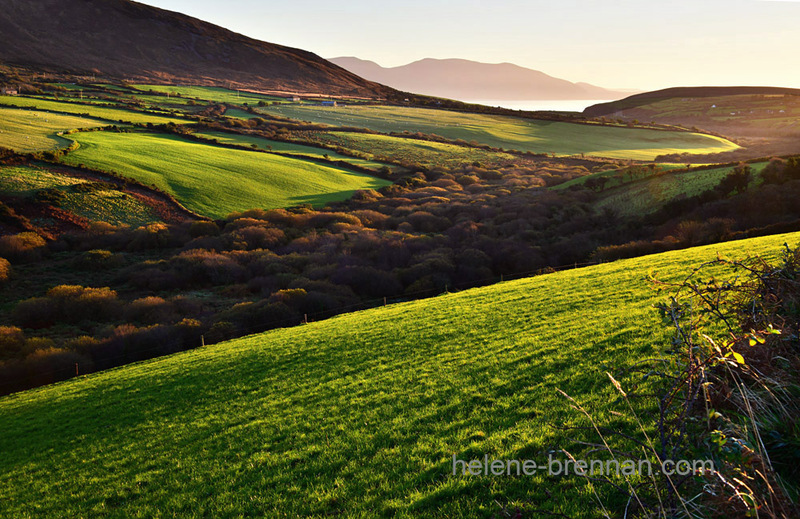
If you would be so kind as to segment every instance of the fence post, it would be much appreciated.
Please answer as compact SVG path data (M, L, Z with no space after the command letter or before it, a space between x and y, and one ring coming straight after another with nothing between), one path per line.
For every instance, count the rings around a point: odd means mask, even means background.
M387 298L385 297L383 297L383 306L386 307L387 305Z
M304 314L304 319L303 323L306 324L308 324L307 314Z
M201 335L201 347L204 347L205 346L204 335Z
M76 376L79 376L79 365L76 361L75 366L75 370Z

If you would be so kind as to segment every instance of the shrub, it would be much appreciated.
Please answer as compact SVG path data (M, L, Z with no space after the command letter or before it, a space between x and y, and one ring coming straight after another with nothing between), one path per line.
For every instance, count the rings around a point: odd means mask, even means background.
M10 277L11 273L11 266L9 262L4 258L0 258L0 283L7 281Z
M26 299L18 303L12 312L12 322L23 327L36 329L49 327L55 324L56 316L56 306L53 301L48 298L40 297Z
M33 387L52 383L73 377L76 373L76 363L78 374L90 373L93 369L93 364L90 359L76 352L57 348L48 348L35 351L25 359L23 364L27 373L29 387Z
M120 316L121 305L117 299L117 293L107 287L99 288L84 287L77 285L60 285L49 290L45 297L31 298L18 303L12 314L12 321L16 324L30 328L44 328L52 326L58 321L69 323L78 323L84 321L99 321L115 319Z
M46 244L45 239L33 232L25 232L14 235L4 236L0 237L0 256L14 260L24 261L29 260L34 260L39 258Z
M209 283L215 285L236 283L245 279L248 272L229 256L201 249L194 249L183 252L174 258L171 262L177 276L181 278L187 283L204 285Z
M192 223L189 229L189 233L192 238L195 238L207 236L215 236L219 234L220 230L216 223L212 221L206 221L202 220L193 222Z
M143 298L137 299L130 303L125 312L126 319L130 321L135 321L146 324L166 323L174 320L175 318L172 305L161 297L149 296Z
M274 228L266 228L262 226L251 226L237 230L231 234L234 249L245 249L249 250L271 248L285 240L285 235L282 230Z
M133 231L128 247L131 250L142 250L166 248L170 243L171 234L169 229L164 223L154 223L149 225L138 228Z
M19 357L22 350L25 345L25 337L23 331L19 328L16 327L0 326L0 359L9 359Z
M21 356L26 357L37 351L51 349L55 348L55 343L52 339L43 337L32 337L25 340L21 353L20 351Z
M114 268L118 267L124 264L125 260L123 255L113 253L107 250L99 249L95 249L84 252L80 257L76 258L74 263L77 268L92 270Z

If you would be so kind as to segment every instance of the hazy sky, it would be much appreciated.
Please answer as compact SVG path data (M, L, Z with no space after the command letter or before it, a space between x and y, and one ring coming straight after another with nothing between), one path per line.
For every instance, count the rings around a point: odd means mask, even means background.
M143 0L147 4L182 12L261 40L309 50L325 58L351 56L372 60L384 66L399 66L425 57L462 58L492 63L510 62L573 81L584 81L607 87L651 89L688 85L768 85L800 88L800 0L496 0L492 2L473 0L411 0L386 2L382 0L294 0L281 2L268 0Z

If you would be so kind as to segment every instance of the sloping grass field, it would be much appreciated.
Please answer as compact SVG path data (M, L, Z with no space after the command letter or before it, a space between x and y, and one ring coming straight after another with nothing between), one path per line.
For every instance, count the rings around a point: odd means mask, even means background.
M592 456L572 441L579 433L561 428L587 424L555 390L564 390L590 411L599 423L632 433L631 418L606 376L668 348L670 334L651 305L667 296L652 290L645 278L652 269L663 279L681 280L693 266L722 254L739 257L748 253L775 254L783 243L798 244L800 232L678 251L542 276L341 316L317 323L274 331L147 362L139 363L0 399L0 516L9 517L362 517L502 517L499 505L540 510L573 518L601 518L599 506L583 480L574 476L501 477L452 475L453 459L529 459L543 463L551 449L574 447L574 454ZM624 508L600 487L600 498L606 506Z
M91 105L17 96L0 96L0 105L28 108L36 108L41 110L88 116L109 121L113 123L141 123L166 124L172 122L178 124L184 124L191 121L186 119L134 111L130 110Z
M379 189L390 182L344 169L302 160L255 152L202 144L164 134L93 132L70 135L80 144L80 148L64 157L65 162L72 165L83 164L98 169L128 176L146 184L151 184L172 195L188 208L200 214L211 217L223 217L233 212L256 208L277 208L303 204L322 205L329 201L346 199L359 189Z
M167 93L172 95L177 94L185 98L190 98L206 100L222 103L227 103L241 106L245 104L254 105L261 101L269 102L274 101L284 101L283 97L270 96L266 95L247 92L240 92L218 87L189 86L156 85L136 84L138 85L131 85L144 93L151 91L163 93Z
M717 186L721 180L733 171L734 167L721 167L711 169L669 173L661 175L657 175L638 181L627 183L617 188L608 190L602 200L598 201L597 208L610 207L623 215L642 215L654 212L671 200L682 195L689 197L698 195ZM751 183L760 182L760 173L767 166L767 162L750 164L752 171Z
M101 184L92 184L92 189L86 189L91 183L87 180L70 177L39 167L22 166L0 167L0 193L11 196L22 197L35 197L41 190L57 191L59 195L58 207L91 221L103 221L114 225L125 224L136 226L154 222L161 221L153 209L132 195L113 189L109 184L107 189L100 189Z
M396 169L400 168L376 161L357 158L339 154L332 151L317 147L271 140L256 136L210 131L208 132L195 132L194 135L210 139L215 139L221 143L251 147L255 145L257 149L266 150L282 153L300 155L322 159L338 160L377 171L385 166Z
M24 153L62 148L68 147L70 141L57 135L57 132L75 129L83 129L99 127L105 125L95 120L80 117L56 114L41 111L6 108L0 108L0 146L10 148L18 152Z
M327 133L315 132L315 138L323 143L337 146L369 154L375 158L390 157L394 159L427 166L457 167L478 161L482 163L504 161L512 164L515 160L515 156L507 153L490 152L482 149L443 143L383 135L349 132L331 132Z
M506 149L563 155L583 154L622 159L652 160L658 155L674 153L715 153L733 150L738 146L722 138L694 133L637 129L533 120L510 117L405 107L377 106L326 107L303 105L277 105L257 109L262 112L294 119L336 126L350 126L366 128L384 133L408 131L439 135L451 139L461 139Z

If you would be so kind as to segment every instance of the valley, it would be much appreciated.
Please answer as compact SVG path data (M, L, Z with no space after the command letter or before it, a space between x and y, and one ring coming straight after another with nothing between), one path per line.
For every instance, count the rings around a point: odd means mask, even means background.
M681 87L627 94L593 85L624 83L658 59L641 53L659 45L646 22L648 46L618 27L590 2L559 22L520 3L512 12L528 13L490 30L495 10L480 13L481 29L469 34L487 52L520 38L549 37L545 44L518 46L574 82L505 62L495 65L462 59L425 59L390 69L356 57L325 60L313 52L251 38L265 27L285 39L311 34L326 52L338 37L372 37L364 52L430 53L458 51L454 21L475 6L426 5L424 17L409 6L380 6L393 16L367 26L371 8L337 25L353 5L238 6L227 14L241 33L177 12L127 0L7 0L0 23L0 517L190 517L607 518L799 517L800 318L800 90L774 87ZM676 473L551 473L553 458L563 465L708 461L715 469ZM514 110L455 101L465 91L495 99L608 99L579 112ZM490 459L541 462L535 475L495 474ZM454 42L449 49L420 47L439 31ZM673 53L698 42L674 29ZM563 50L588 65L570 69L554 56ZM681 78L685 58L652 81ZM757 2L763 10L795 8L787 2ZM483 473L455 469L479 463Z

